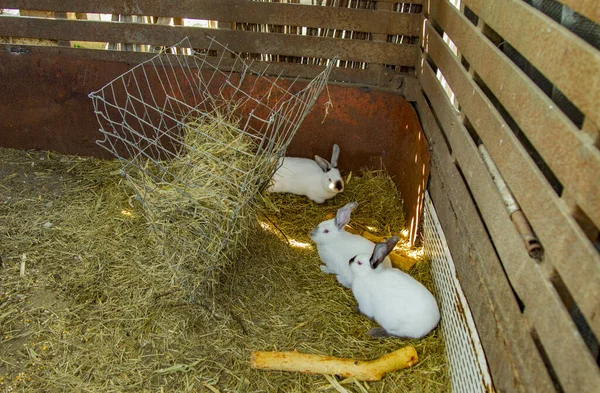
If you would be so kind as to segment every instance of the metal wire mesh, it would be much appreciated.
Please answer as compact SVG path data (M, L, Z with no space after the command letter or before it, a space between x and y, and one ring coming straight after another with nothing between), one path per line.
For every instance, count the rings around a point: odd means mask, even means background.
M600 25L574 11L566 5L564 5L555 0L524 0L528 3L568 29L597 49L600 49Z
M90 94L103 138L96 142L118 158L122 164L121 173L133 188L154 233L170 254L176 278L186 282L185 277L197 277L184 284L196 291L230 257L244 233L244 226L239 221L248 216L248 205L267 184L302 121L309 112L326 84L333 62L329 63L320 74L304 87L298 86L299 82L264 76L268 69L257 70L225 46L210 38L208 48L200 53L192 49L189 40L185 40L119 76L101 89Z
M441 325L447 350L446 351L450 369L452 392L468 393L485 392L493 391L491 377L488 369L484 352L466 299L456 273L453 261L434 207L428 192L426 191L423 226L424 246L425 253L431 261L432 276L440 301L442 320Z

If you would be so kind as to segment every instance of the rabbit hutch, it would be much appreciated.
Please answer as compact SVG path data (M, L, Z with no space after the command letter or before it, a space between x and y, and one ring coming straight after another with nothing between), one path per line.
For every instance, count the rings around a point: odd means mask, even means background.
M304 0L58 1L0 0L0 327L0 388L4 391L236 391L593 392L600 386L599 354L600 316L600 4L595 0ZM189 165L176 175L164 162L182 152L173 147L199 106L227 99L243 102L236 121L251 131L274 134L257 141L261 163L239 170L237 153L213 167L197 170L215 176L200 181L213 184L223 166L242 180L232 186L238 198L263 194L251 174L272 175L277 156L330 158L333 144L340 147L339 167L347 189L321 206L292 195L265 199L273 217L261 223L284 247L257 246L254 232L226 240L232 245L247 235L233 273L226 269L219 274L241 277L219 285L214 296L181 303L175 283L166 284L153 260L153 235L142 215L158 214L145 208L152 203L171 209L167 189L192 194L182 176L193 172L192 151L184 153ZM358 200L357 221L383 205L375 224L381 237L401 232L407 255L424 254L408 274L429 279L441 312L441 325L423 340L377 339L366 336L364 328L377 325L354 311L352 293L321 272L307 233L344 203ZM365 360L374 359L409 343L415 347L420 362L373 383L335 376L250 370L250 350L291 351ZM216 209L223 201L212 195L215 204L199 222L203 228L225 221ZM274 267L256 258L258 252L281 254ZM162 194L149 195L147 181L167 183ZM163 253L165 265L177 275L180 263ZM364 183L368 176L378 181L383 171L391 183ZM212 243L196 254L209 259ZM223 247L223 232L215 232L217 246ZM236 207L238 218L251 214ZM332 286L326 294L319 282ZM287 213L292 220L276 221ZM183 230L172 237L185 239Z

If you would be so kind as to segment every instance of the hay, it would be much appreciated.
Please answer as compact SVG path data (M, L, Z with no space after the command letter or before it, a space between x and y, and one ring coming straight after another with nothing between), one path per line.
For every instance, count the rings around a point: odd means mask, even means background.
M393 234L400 235L405 226L405 218L395 185L382 169L375 171L363 171L359 177L350 173L346 178L346 189L333 200L328 200L324 205L318 205L307 199L290 194L272 194L267 196L278 211L271 208L268 215L283 232L303 241L310 243L309 233L318 223L331 217L337 209L352 201L358 202L359 206L352 214L350 226L358 230L365 230L377 235L386 236Z
M185 291L185 295L194 299L197 295L212 296L220 272L236 255L236 251L243 247L248 231L256 222L256 197L261 189L268 181L268 174L273 172L276 161L267 159L265 155L258 154L258 138L240 131L239 118L232 114L236 109L215 109L210 115L186 120L178 150L170 160L157 161L147 160L139 170L126 168L126 178L142 202L145 216L165 252L164 268L172 273L168 280L181 286ZM254 179L256 171L268 166L263 179Z
M355 313L352 293L338 285L333 276L320 273L318 257L308 238L309 229L338 207L355 198L361 204L354 215L354 223L373 227L380 235L402 231L402 217L398 200L385 193L396 190L382 173L352 176L345 192L321 207L291 195L269 195L269 199L279 211L267 210L262 226L254 229L242 258L223 272L215 297L192 304L180 300L181 289L168 283L160 248L151 237L140 207L128 196L128 190L118 173L119 164L113 161L102 161L42 153L0 149L0 256L3 262L0 272L0 388L30 391L122 392L129 391L266 392L346 391L353 392L449 392L447 368L440 328L422 340L374 339L365 334L375 323ZM407 344L415 345L421 361L415 367L391 374L378 383L360 383L313 375L249 370L249 355L252 350L290 350L359 358L374 358ZM418 263L410 273L432 289L428 263ZM25 276L20 278L21 255L26 254Z

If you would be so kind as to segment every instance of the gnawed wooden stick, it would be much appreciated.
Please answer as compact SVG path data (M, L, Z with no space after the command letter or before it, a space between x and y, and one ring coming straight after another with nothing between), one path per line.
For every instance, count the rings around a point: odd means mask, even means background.
M412 366L418 362L418 358L415 348L411 346L407 346L374 360L368 361L311 354L304 354L296 351L288 352L273 352L253 351L251 355L251 368L256 369L290 371L296 371L308 373L338 375L345 377L353 377L361 381L377 381L382 379L385 374Z
M401 269L404 271L408 271L415 265L416 261L415 259L407 256L402 253L398 250L393 250L389 255L390 260L393 266ZM362 231L353 228L348 225L345 228L346 231L350 233L355 234L362 236L375 243L384 242L386 238L371 233L367 231ZM335 215L331 213L325 218L333 218Z
M409 271L416 263L416 259L403 255L402 253L394 249L388 256L393 266L401 269L404 271Z
M394 250L388 255L393 266L401 269L405 271L409 270L413 267L416 262L414 258L409 257L405 255L398 250ZM375 243L385 242L386 238L384 237L378 236L364 230L360 235Z
M387 239L384 237L382 237L371 233L367 231L363 231L360 235L375 243L383 242Z

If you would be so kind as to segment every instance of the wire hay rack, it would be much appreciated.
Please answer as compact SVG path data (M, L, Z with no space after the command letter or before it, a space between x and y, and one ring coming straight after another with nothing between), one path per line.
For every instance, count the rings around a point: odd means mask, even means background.
M165 255L165 266L161 267L166 279L181 287L190 299L214 288L220 270L235 259L236 251L242 247L254 217L257 196L267 185L288 145L325 86L335 60L330 61L321 73L307 84L278 77L267 77L268 68L256 67L210 37L207 50L194 51L188 39L163 50L155 56L119 76L101 89L90 94L103 138L96 142L115 156L121 163L121 173L133 189L151 229Z

